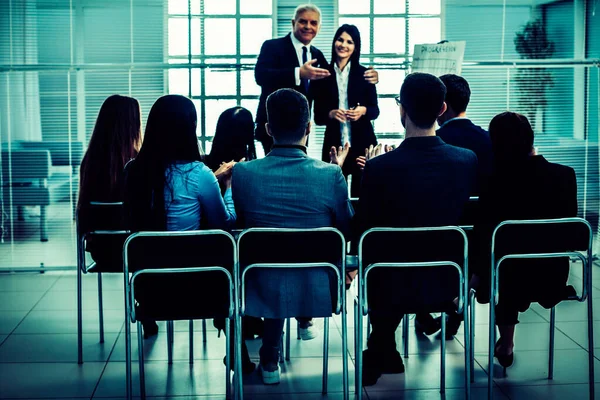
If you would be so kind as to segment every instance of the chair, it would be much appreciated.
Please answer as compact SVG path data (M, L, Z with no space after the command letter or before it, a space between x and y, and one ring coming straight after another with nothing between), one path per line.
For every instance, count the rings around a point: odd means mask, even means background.
M224 318L232 320L236 314L235 289L233 277L236 273L237 265L236 245L232 236L224 231L216 230L167 232L141 232L133 234L126 240L123 250L125 291L125 316L132 324L137 321L140 387L140 395L143 400L146 396L145 387L143 345L140 320L149 319L160 321L167 321L168 339L171 346L173 329L171 321L216 318ZM131 333L130 322L125 322L127 399L132 399L131 348ZM227 398L231 397L230 370L230 340L229 323L225 323L226 339L226 388ZM241 363L234 376L239 377L241 373ZM129 279L129 272L134 273Z
M358 295L355 303L356 359L356 399L362 399L362 353L363 337L361 316L367 315L372 305L381 312L396 312L406 314L422 312L442 312L441 357L440 393L445 393L445 335L446 325L445 312L454 299L458 298L458 313L462 313L467 322L468 268L467 262L468 248L466 234L461 228L453 226L441 227L411 228L372 228L363 234L359 243ZM469 330L466 326L464 330L465 350L465 397L470 399L470 357L471 351ZM373 288L377 288L378 297L371 295ZM431 296L432 291L439 296Z
M99 342L104 343L102 273L123 273L122 256L122 247L130 232L124 228L123 213L123 202L110 203L92 202L77 211L76 222L78 235L77 246L77 315L78 337L78 363L83 364L82 324L82 274L97 273L98 281L99 329ZM91 251L96 260L87 266L85 251ZM82 227L82 216L86 222L86 228Z
M590 399L594 399L594 358L593 335L592 290L592 230L590 224L582 218L562 218L560 219L523 220L511 220L500 223L493 232L491 246L490 304L489 323L489 351L488 398L493 399L493 369L494 347L496 339L495 318L495 306L499 301L500 267L505 261L519 259L540 259L563 258L567 257L579 259L583 265L583 285L581 295L570 296L567 300L575 300L581 302L587 301L588 309L589 373L589 393ZM549 346L548 379L553 379L555 315L555 307L551 307L550 316L550 335Z
M252 274L261 269L278 269L283 275L293 269L316 268L330 272L330 281L333 304L332 311L336 314L341 314L342 328L342 347L344 351L342 355L344 399L348 399L348 364L346 351L347 345L347 333L344 272L345 268L345 249L346 243L342 233L333 228L297 229L271 228L252 228L242 232L238 239L238 251L239 269L240 311L237 322L237 330L241 332L241 317L246 313L246 305L252 298L246 299L246 282ZM324 327L324 348L322 393L327 394L328 361L329 317L325 317ZM236 360L239 364L237 369L241 369L241 335L236 343ZM242 399L243 389L241 378L236 389L238 396ZM295 317L298 315L286 315L282 318ZM288 327L288 338L290 333Z

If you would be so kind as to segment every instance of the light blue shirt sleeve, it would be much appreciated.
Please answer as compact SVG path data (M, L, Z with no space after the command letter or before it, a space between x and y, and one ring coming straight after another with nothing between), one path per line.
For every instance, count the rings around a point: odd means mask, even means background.
M204 166L200 171L200 175L198 176L200 187L205 189L198 194L202 212L207 214L205 214L209 229L223 229L225 230L232 229L236 220L236 215L232 197L232 193L230 188L226 190L224 197L222 197L219 185L216 177L208 167Z

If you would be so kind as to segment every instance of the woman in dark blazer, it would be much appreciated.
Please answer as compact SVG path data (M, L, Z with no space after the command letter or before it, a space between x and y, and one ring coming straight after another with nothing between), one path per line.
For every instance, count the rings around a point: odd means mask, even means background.
M360 56L361 40L359 31L355 25L344 24L335 33L332 48L332 59L329 68L331 76L321 80L311 82L311 96L314 100L314 120L317 125L326 125L322 154L322 160L330 163L330 152L340 146L344 146L346 142L350 144L350 151L342 168L345 176L352 175L351 196L358 198L362 171L356 164L356 158L365 154L365 149L372 145L376 145L377 141L371 121L379 117L376 86L365 81L364 76L366 68L359 63Z
M474 275L471 283L477 286L478 301L489 302L490 258L492 232L498 224L506 220L538 219L576 217L577 213L577 191L575 174L573 168L548 162L543 156L535 154L533 146L534 135L527 118L517 113L505 112L493 117L489 129L495 166L485 190L481 192L479 203L479 217L474 226L474 258L469 266ZM570 260L566 257L557 259L533 260L514 260L506 262L500 277L500 300L496 308L496 320L500 333L495 349L495 355L502 366L506 368L513 363L514 334L519 312L525 312L532 302L537 302L546 308L551 308L570 294L573 289L567 285Z

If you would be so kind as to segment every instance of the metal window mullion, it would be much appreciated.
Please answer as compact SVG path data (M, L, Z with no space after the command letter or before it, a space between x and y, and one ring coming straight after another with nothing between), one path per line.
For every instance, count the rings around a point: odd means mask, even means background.
M236 0L236 12L235 16L236 22L236 63L237 61L236 70L236 101L237 105L241 105L241 44L240 46L241 38L241 25L240 0Z
M191 4L191 0L188 0L188 13L187 17L188 27L188 50L187 59L189 67L188 68L188 97L192 97L192 70L191 66L192 60L192 25Z
M205 83L206 73L205 67L206 62L205 53L205 27L204 4L204 0L200 0L200 55L199 59L202 66L200 69L200 102L201 106L200 117L201 134L200 138L203 151L206 147L206 97ZM191 79L191 73L190 75L190 81Z

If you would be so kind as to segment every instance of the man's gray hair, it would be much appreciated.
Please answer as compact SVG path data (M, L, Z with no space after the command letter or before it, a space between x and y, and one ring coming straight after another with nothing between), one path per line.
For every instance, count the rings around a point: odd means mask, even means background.
M315 12L318 14L319 18L319 24L321 21L321 11L316 5L312 4L303 4L298 6L297 6L294 13L294 18L295 22L298 19L299 15L305 12L310 11Z

